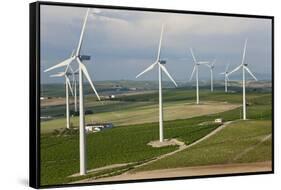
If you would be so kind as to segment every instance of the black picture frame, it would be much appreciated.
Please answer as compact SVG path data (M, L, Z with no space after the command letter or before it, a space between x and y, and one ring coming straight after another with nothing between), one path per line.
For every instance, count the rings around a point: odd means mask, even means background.
M202 178L235 176L254 175L263 174L274 174L274 16L256 15L241 14L195 11L181 10L159 9L151 8L131 7L100 5L89 4L69 3L40 1L29 4L29 33L30 45L29 49L30 69L30 77L29 81L30 91L30 97L29 122L30 122L29 131L29 185L34 188L45 188L62 187L85 186L91 185L112 184L159 181L166 180L176 180ZM272 143L272 170L263 172L253 172L229 174L206 175L202 176L175 177L169 178L146 179L136 180L118 181L100 182L77 184L64 184L48 185L44 186L40 185L40 5L53 5L58 6L79 7L100 8L124 10L143 11L161 12L170 13L176 13L204 15L213 15L231 17L258 18L267 19L271 19L272 35L272 48L272 87Z

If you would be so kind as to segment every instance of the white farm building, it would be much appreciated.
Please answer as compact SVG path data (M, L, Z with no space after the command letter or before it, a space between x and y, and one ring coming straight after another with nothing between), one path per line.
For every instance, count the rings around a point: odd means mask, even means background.
M216 118L214 122L220 124L224 123L223 122L223 118L217 118L217 120Z
M98 132L106 129L113 128L113 124L111 123L90 123L85 125L87 126L85 128L87 133L88 132Z

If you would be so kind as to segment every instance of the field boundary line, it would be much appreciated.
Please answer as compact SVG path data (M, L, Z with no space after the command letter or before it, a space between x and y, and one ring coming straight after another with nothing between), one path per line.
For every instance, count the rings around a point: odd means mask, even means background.
M264 142L268 140L270 138L271 138L272 135L270 134L261 139L261 141L260 141L252 146L251 146L240 153L233 158L233 161L236 161L237 160L252 150L253 150Z

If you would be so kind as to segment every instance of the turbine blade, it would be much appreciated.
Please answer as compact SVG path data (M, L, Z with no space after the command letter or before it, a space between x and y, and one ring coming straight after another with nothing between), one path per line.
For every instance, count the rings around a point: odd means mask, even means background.
M190 48L190 51L193 58L195 65L197 63L196 59L194 55L193 50L194 49Z
M69 64L69 68L72 74L74 73L74 72L71 66Z
M49 76L52 77L60 77L64 76L64 72L62 72L55 74Z
M51 67L45 70L44 72L47 72L54 69L66 66L72 62L75 58L76 57L71 57L67 59L58 64Z
M61 77L65 74L63 72L62 74L60 73L58 74L50 75L50 77Z
M225 74L225 72L220 72L222 73L218 73L221 74Z
M83 38L86 25L89 12L90 9L88 7L86 14L84 18L82 29L80 35L79 41L76 52L76 56L79 56L81 48L83 42Z
M171 76L165 67L166 66L164 66L160 64L159 65L160 67L164 72L170 79L175 85L177 88L177 83L175 81Z
M156 62L154 63L147 68L136 76L136 78L140 77L140 76L149 71L153 69L154 67L158 62Z
M196 65L194 65L193 70L191 74L190 80L188 81L191 81L193 77L194 73L196 69Z
M228 69L230 64L227 64L225 71L225 73L226 73Z
M242 65L244 64L246 49L247 45L247 38L246 38L244 46L243 54L241 66Z
M100 98L92 82L89 74L85 66L80 60L81 59L77 58L77 63L78 61L80 68L81 66L82 71L90 84L98 99L100 100Z
M157 60L158 61L159 61L161 52L161 49L162 39L164 28L164 24L162 24L162 27L160 37L158 49Z
M209 61L200 61L196 63L200 64L204 64L209 66Z
M72 86L74 89L75 76L75 75L74 71L70 65L69 66L71 72L72 78Z
M257 81L258 81L258 80L250 70L248 67L244 66L244 67L251 76Z
M69 79L67 75L65 75L66 82L71 92L72 96L74 95L72 87Z
M242 65L240 65L233 70L228 73L228 75L230 75L238 70L242 67L244 66Z
M75 54L75 50L74 48L71 54L71 56L72 58Z
M68 70L70 66L70 65L69 63L66 67L64 74L67 75Z

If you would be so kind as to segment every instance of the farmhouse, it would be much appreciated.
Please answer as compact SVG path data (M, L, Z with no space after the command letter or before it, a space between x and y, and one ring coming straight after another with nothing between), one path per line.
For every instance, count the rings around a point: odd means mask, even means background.
M87 133L88 132L98 132L103 130L112 128L113 126L113 124L111 123L90 123L85 125L87 126L85 128Z

